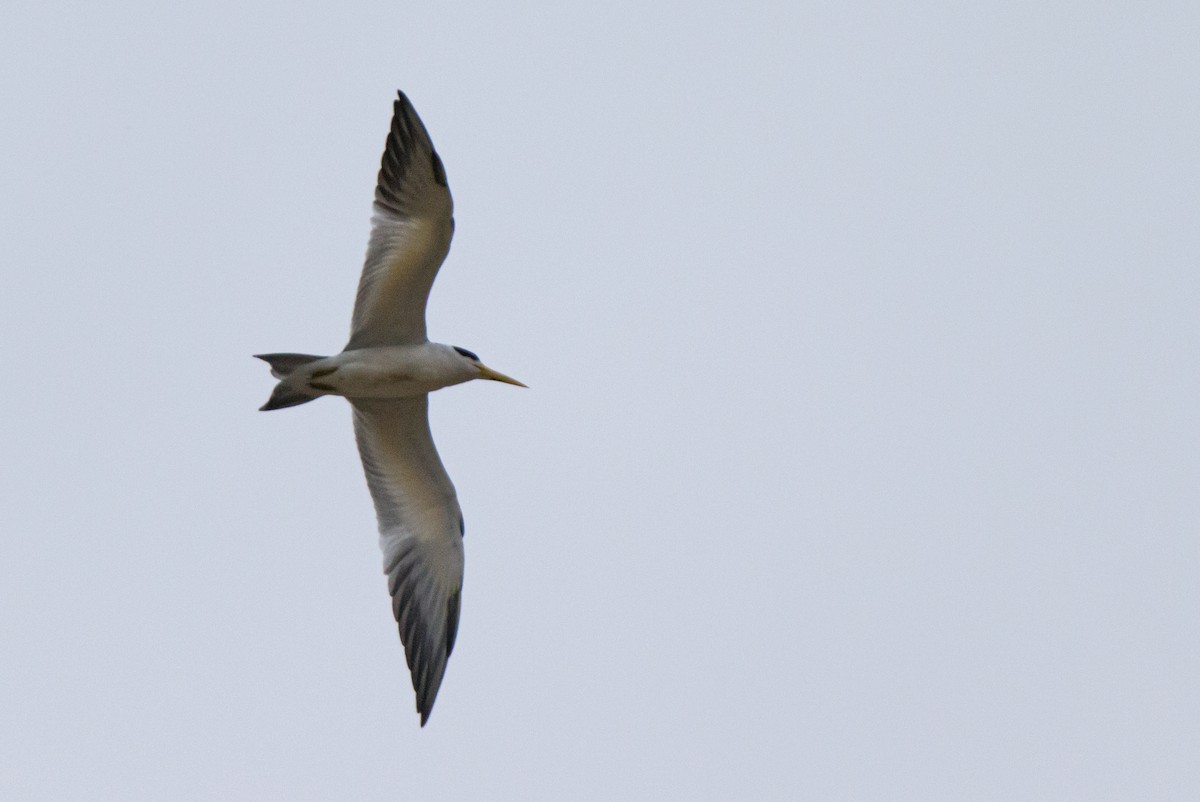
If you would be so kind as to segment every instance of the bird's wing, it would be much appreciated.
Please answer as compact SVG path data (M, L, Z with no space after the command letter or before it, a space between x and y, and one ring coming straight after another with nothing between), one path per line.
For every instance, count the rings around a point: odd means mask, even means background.
M348 349L418 343L426 340L425 311L427 299L438 270L449 249L454 229L453 206L444 168L417 113L403 92L399 91L377 181L369 245L357 294Z
M422 726L427 720L436 697L457 632L463 574L463 521L454 488L438 456L428 425L428 395L391 400L353 400L356 439L377 514L388 587L411 675Z

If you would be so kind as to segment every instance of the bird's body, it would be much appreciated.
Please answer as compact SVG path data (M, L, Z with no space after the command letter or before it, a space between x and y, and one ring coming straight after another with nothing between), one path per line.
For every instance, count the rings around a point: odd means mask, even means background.
M349 350L305 364L286 377L286 385L295 389L320 395L338 395L353 399L387 399L408 398L479 378L479 373L451 346L429 342L412 345L382 346Z
M486 379L525 386L483 365L475 354L462 348L427 341L425 325L425 304L436 274L448 251L454 228L453 208L445 172L420 119L403 93L399 93L376 187L372 231L355 304L350 342L341 353L331 356L286 353L261 355L279 381L263 410L273 410L302 404L324 395L344 396L353 406L355 434L369 488L375 504L389 592L412 677L422 726L427 722L458 630L463 572L463 518L453 486L436 451L428 425L428 392L475 379Z

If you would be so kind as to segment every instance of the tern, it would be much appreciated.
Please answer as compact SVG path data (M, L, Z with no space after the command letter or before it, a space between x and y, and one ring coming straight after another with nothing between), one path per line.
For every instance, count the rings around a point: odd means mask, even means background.
M376 185L369 245L357 292L348 345L336 356L283 353L258 355L279 381L262 410L275 410L305 403L325 395L343 396L351 403L357 445L376 512L388 590L411 675L421 727L427 723L455 641L459 621L464 562L464 522L454 487L437 452L428 423L428 393L479 378L525 387L522 383L484 365L475 353L461 347L429 342L426 331L425 306L436 275L449 250L454 229L453 204L444 167L420 118L404 93L399 91Z

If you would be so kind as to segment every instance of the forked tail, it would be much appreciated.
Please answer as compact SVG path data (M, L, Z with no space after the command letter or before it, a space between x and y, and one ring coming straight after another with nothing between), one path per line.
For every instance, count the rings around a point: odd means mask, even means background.
M324 358L320 356L289 353L254 355L269 363L272 375L280 380L266 403L259 410L266 411L289 407L305 403L320 396L313 393L302 385L297 385L289 380L291 376L299 367Z

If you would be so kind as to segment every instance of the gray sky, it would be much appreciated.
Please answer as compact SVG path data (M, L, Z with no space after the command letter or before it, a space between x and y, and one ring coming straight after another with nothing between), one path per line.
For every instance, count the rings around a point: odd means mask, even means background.
M1200 284L1200 14L1194 3L544 3L75 3L14 6L0 25L0 334L5 344L0 450L0 789L6 799L1194 799L1200 796L1200 425L1197 421ZM533 389L475 383L435 394L432 427L467 516L467 567L459 641L428 728L419 730L345 402L333 399L269 415L256 412L273 383L252 352L333 352L343 346L367 235L372 186L397 87L409 93L446 162L459 230L430 304L430 336L469 348Z

